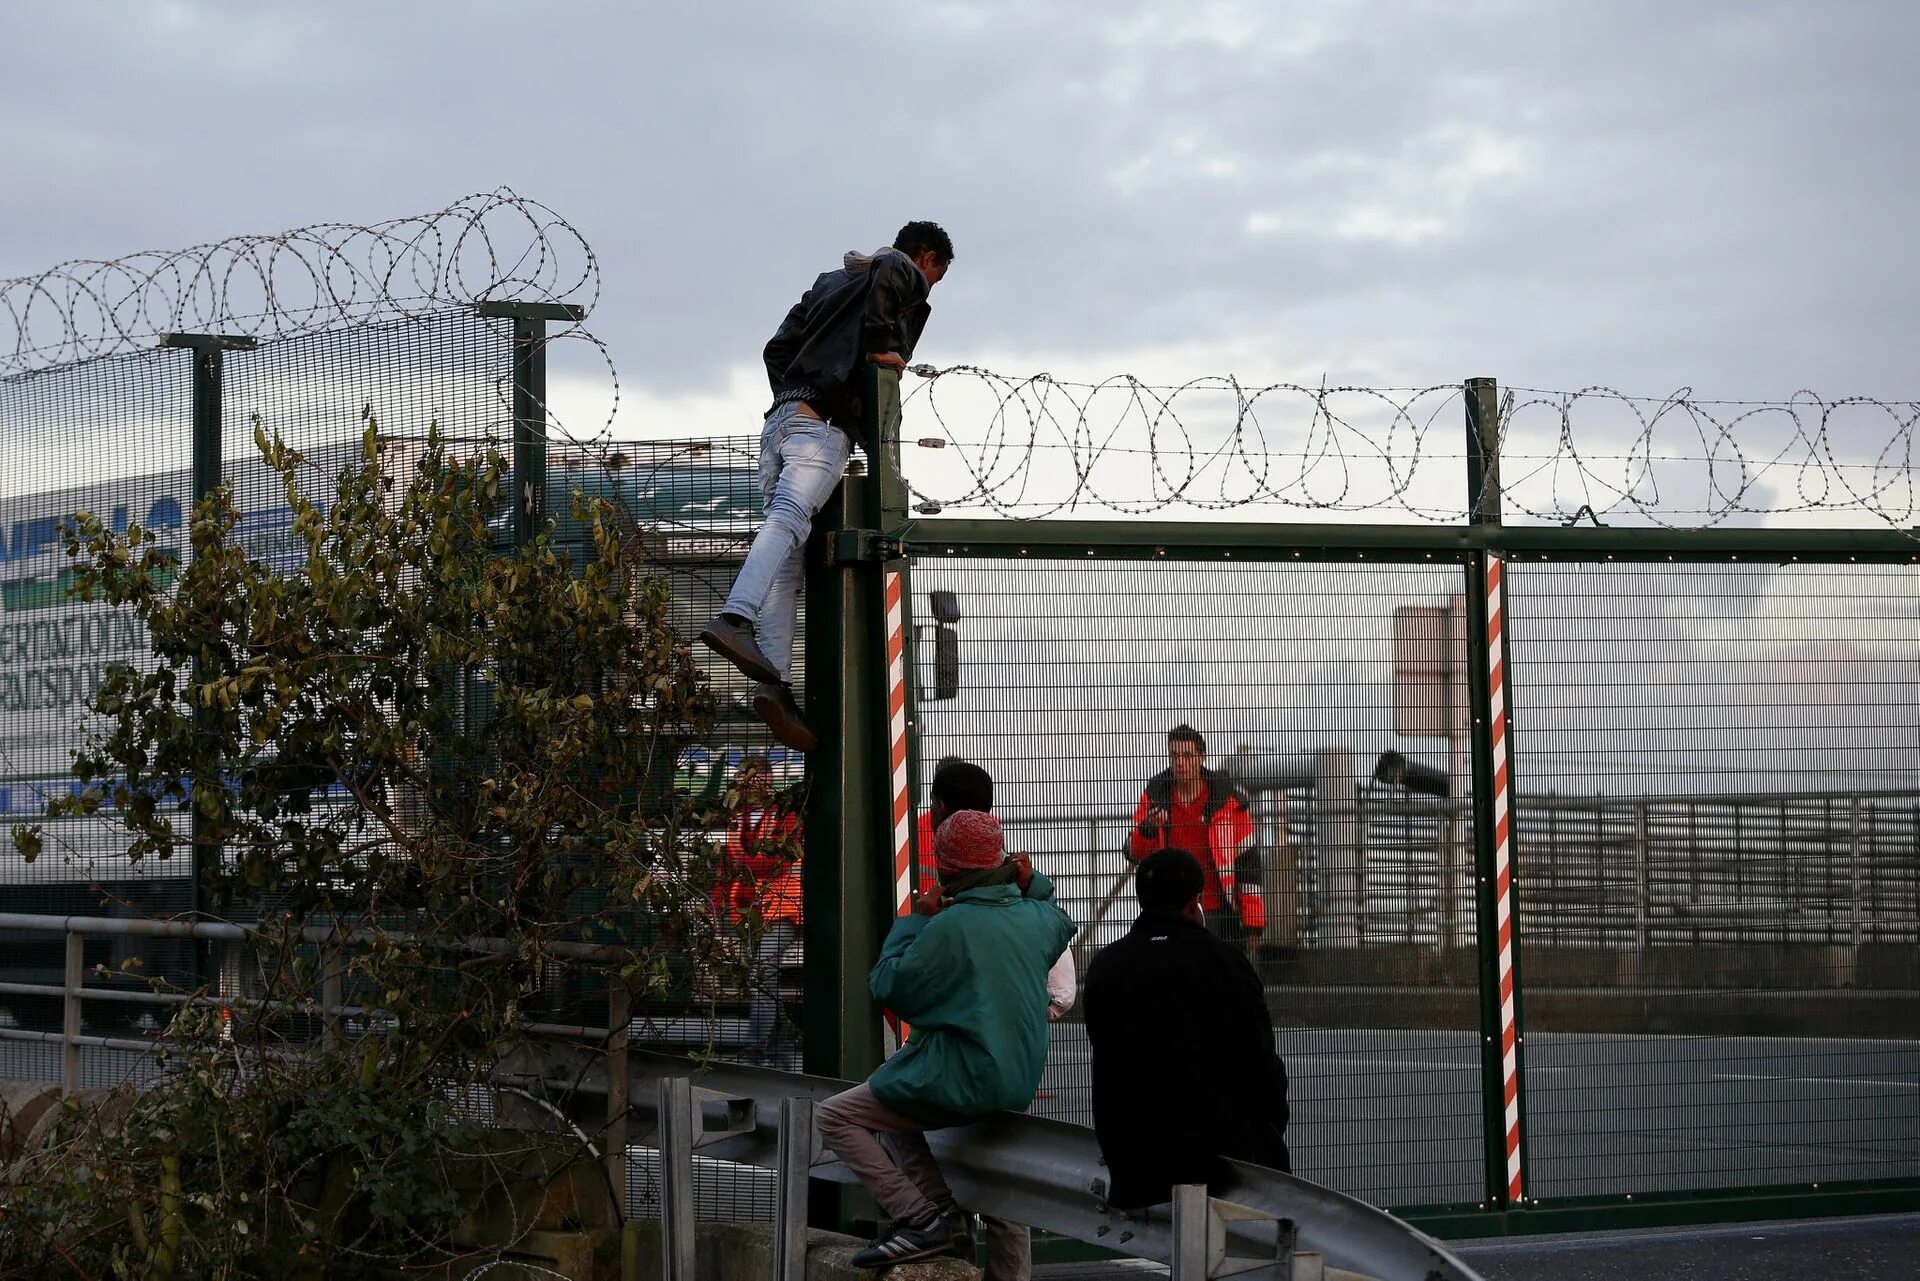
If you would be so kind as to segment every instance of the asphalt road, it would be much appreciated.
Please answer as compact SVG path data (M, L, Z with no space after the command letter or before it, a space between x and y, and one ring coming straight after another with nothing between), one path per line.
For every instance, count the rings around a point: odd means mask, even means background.
M1525 1128L1530 1196L1561 1197L1920 1176L1920 1041L1538 1034L1525 1046ZM1292 1126L1289 1136L1297 1174L1388 1207L1478 1204L1484 1187L1478 1035L1427 1031L1282 1029L1276 1037L1291 1078ZM1079 1023L1055 1024L1054 1045L1036 1112L1090 1124L1089 1051Z
M1770 1281L1811 1277L1821 1281L1920 1281L1920 1217L1919 1213L1846 1219L1543 1237L1483 1242L1454 1242L1455 1252L1488 1281ZM1044 1265L1034 1268L1036 1281L1146 1281L1167 1275L1164 1266L1129 1262Z
M1779 1281L1783 1278L1818 1278L1822 1281L1920 1281L1920 1213L1846 1219L1563 1236L1456 1244L1457 1253L1489 1281L1606 1281L1627 1276L1639 1281Z

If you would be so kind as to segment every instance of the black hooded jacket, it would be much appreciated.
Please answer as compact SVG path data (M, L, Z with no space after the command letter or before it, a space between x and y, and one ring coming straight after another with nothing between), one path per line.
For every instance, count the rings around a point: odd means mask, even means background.
M930 314L928 281L909 256L888 247L870 256L849 251L840 269L821 274L788 313L764 349L763 357L775 405L803 400L828 421L861 440L863 416L863 371L869 354L892 352L909 361Z
M1127 935L1101 950L1088 969L1082 1004L1092 1052L1092 1102L1097 1136L1109 1171L1108 1203L1127 1209L1168 1201L1176 1183L1205 1183L1218 1189L1225 1176L1223 1157L1291 1171L1285 1132L1289 1117L1287 1073L1277 1053L1263 986L1245 954L1183 916L1144 912Z

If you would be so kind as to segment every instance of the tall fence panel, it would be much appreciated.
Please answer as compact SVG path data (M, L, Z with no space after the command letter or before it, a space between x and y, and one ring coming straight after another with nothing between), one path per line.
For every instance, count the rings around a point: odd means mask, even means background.
M1477 1203L1482 1195L1480 1057L1467 831L1455 803L1372 782L1383 754L1429 753L1444 772L1447 749L1395 734L1393 618L1405 606L1442 609L1463 590L1463 567L1423 556L1297 562L1291 552L1246 547L1229 559L1146 554L1135 560L1044 541L1036 528L1032 545L969 549L927 539L912 567L915 619L956 616L957 693L945 701L928 673L940 624L922 623L917 735L925 773L947 754L979 762L992 773L1011 848L1029 850L1081 930L1073 948L1082 966L1137 919L1128 848L1144 792L1169 769L1169 730L1187 724L1204 736L1212 788L1230 787L1250 809L1255 835L1236 866L1241 896L1208 904L1213 925L1245 946L1248 924L1265 915L1256 948L1293 1083L1295 1169L1309 1177L1385 1205ZM1073 1015L1055 1025L1053 1050L1036 1112L1090 1124L1090 1056L1082 1025Z
M48 802L78 790L70 755L95 723L85 706L113 663L153 664L144 628L124 611L76 597L63 531L76 513L91 513L112 530L139 524L183 558L191 503L192 361L189 351L161 348L0 378L0 433L6 438L6 466L0 470L0 814L7 824L40 822ZM10 831L0 832L0 893L9 911L131 916L170 915L191 909L195 903L191 860L182 858L128 866L124 838L110 812L46 820L41 848L31 860L15 848ZM172 981L190 978L192 961L184 944L131 945L131 940L96 939L86 945L85 964L116 969L138 956L143 971ZM58 940L0 938L13 981L61 982L63 960ZM57 1047L0 1041L0 1076L58 1076ZM57 1000L0 996L8 1021L50 1026L60 1019ZM117 1007L106 1016L121 1027L151 1017L136 1007ZM95 1080L91 1052L85 1068Z
M1920 626L1920 572L1911 564L1809 563L1511 562L1508 583L1518 797L1519 945L1523 954L1530 1192L1541 1198L1815 1185L1920 1175L1920 1003L1914 998L1920 925L1920 688L1913 663Z

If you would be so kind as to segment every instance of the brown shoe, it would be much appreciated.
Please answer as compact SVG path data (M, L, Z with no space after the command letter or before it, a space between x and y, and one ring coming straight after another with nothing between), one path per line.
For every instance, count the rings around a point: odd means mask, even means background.
M754 712L772 731L777 739L788 748L810 753L818 746L818 738L806 723L794 699L790 685L779 682L763 682L755 689L751 705Z
M715 617L700 633L700 639L750 678L760 682L779 682L780 674L758 646L752 626L745 621L723 613Z

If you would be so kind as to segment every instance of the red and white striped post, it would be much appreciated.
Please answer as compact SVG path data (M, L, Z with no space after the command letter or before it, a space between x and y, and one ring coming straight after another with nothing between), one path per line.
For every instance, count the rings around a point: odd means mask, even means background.
M1495 1208L1509 1211L1524 1202L1524 1169L1521 1005L1515 952L1516 892L1508 670L1506 647L1506 562L1498 552L1489 549L1468 560L1468 611L1470 635L1478 635L1481 647L1470 653L1469 675L1475 696L1474 738L1476 841L1478 864L1483 1027L1487 1048L1483 1057L1488 1195ZM1478 530L1497 530L1500 523L1498 387L1492 379L1476 378L1465 384L1468 461L1469 523Z
M904 576L898 569L889 568L885 574L887 680L888 684L889 744L891 777L893 860L896 915L905 915L913 909L913 819L907 735L906 653L903 604Z
M1512 856L1504 620L1504 562L1497 554L1485 555L1488 668L1488 719L1490 727L1493 828L1494 913L1497 933L1497 978L1499 990L1499 1028L1504 1113L1507 1202L1518 1205L1523 1193L1520 1147L1521 1130L1519 1100L1518 1035L1513 966Z
M907 735L906 648L904 618L904 575L896 562L884 571L886 683L887 688L894 899L897 917L913 911L914 878L913 841L913 816ZM903 1041L908 1029L890 1010L884 1014L890 1050Z

